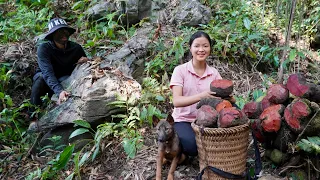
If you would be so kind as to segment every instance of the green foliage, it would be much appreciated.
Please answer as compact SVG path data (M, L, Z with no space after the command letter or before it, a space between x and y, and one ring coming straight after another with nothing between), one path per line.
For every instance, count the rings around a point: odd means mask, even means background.
M122 119L119 123L115 124L112 125L114 125L114 129L113 133L115 137L119 136L123 138L123 146L128 156L128 158L133 158L135 155L137 151L142 145L142 137L139 131L137 130L140 119L140 111L138 107L137 106L138 101L137 101L136 97L132 97L118 96L118 101L113 102L108 104L110 106L118 108L125 110L125 113L123 114L112 115L112 118L118 118ZM109 132L111 131L106 131Z
M320 138L319 136L315 136L313 137L307 137L307 139L301 139L298 143L297 145L298 149L302 150L309 153L319 154L320 152Z
M76 125L87 128L91 128L91 126L87 121L81 120L75 120L72 122Z
M86 47L90 47L97 46L101 45L105 39L109 39L112 44L113 42L113 45L118 44L124 44L122 43L124 42L119 40L119 36L120 34L124 34L126 38L125 40L129 38L129 35L128 35L126 30L120 25L119 25L117 21L114 21L114 19L117 14L116 11L115 13L109 14L105 17L104 17L92 22L87 22L87 24L88 28L85 30L81 32L80 36L81 36L85 39L87 39L87 43L85 45ZM77 22L82 24L83 22L82 20L81 22Z
M25 132L24 134L25 128L25 118L21 112L28 106L28 102L24 102L20 107L14 107L13 101L11 97L6 93L8 90L8 85L11 75L12 71L8 71L7 67L3 66L0 70L0 100L1 104L0 109L1 110L0 115L0 140L1 144L9 146L19 145L23 145L24 144L20 142L22 141L26 141L24 140Z
M56 158L48 162L48 166L44 169L41 175L41 179L50 179L55 178L56 180L58 176L59 177L58 173L64 168L66 167L68 163L72 156L73 150L74 152L74 148L75 144L68 146L59 154L58 154Z
M79 178L81 178L80 171L81 168L88 159L92 153L92 152L95 148L98 149L99 149L100 141L98 143L95 138L95 140L90 140L88 141L86 146L83 146L80 151L77 152L74 156L73 161L74 163L74 167L73 172L65 179L73 179L74 175L75 175ZM82 120L74 120L73 122L75 125L75 127L78 126L82 127L80 128L75 130L69 137L69 139L70 139L79 135L89 132L93 135L97 135L97 133L96 131L92 129L91 125L86 121ZM93 150L83 153L87 146L93 144L94 144ZM94 154L92 158L92 162L95 158L96 154ZM81 156L82 154L82 158Z
M72 132L73 133L69 136L69 140L70 139L74 137L88 132L92 134L94 137L95 130L92 129L90 124L86 121L82 120L75 120L72 122L76 125L74 126L80 126L84 128L79 128Z
M261 101L266 94L267 93L260 89L256 89L258 90L254 90L251 94L251 92L250 90L247 94L247 96L241 96L243 95L237 96L235 96L236 101L236 105L241 109L243 109L244 105L249 102L251 101L255 101L257 102ZM252 97L251 95L252 93Z
M95 56L99 47L104 47L101 49L112 48L121 45L131 37L135 33L137 24L130 27L124 28L121 21L123 17L119 12L114 12L110 14L107 14L103 17L97 20L92 20L88 21L88 15L84 13L87 7L93 6L97 1L76 1L72 6L72 13L74 14L69 17L76 20L75 24L80 30L80 38L84 39L85 43L84 46L91 49L91 56ZM106 48L106 43L108 45Z
M257 102L260 102L265 95L266 93L262 91L264 90L258 89L258 90L254 90L252 94L253 96L253 100Z
M17 4L24 5L33 7L40 6L40 7L45 6L48 2L48 0L17 0L15 1Z
M65 145L60 145L61 143L61 138L63 137L59 136L54 136L46 139L48 139L48 140L52 142L52 144L41 148L41 151L44 151L48 149L59 150L59 151L64 149L65 147Z
M235 100L236 98L236 103L235 104L241 109L243 109L244 105L248 102L249 102L247 97L246 99L244 96L234 96Z
M215 56L225 59L232 63L240 59L247 58L251 62L253 67L256 67L259 62L266 62L278 68L279 62L278 54L280 49L269 47L268 29L272 24L266 20L263 24L259 21L252 21L255 19L260 19L262 10L258 7L248 2L239 0L236 0L229 3L218 3L219 7L213 19L208 25L204 25L203 27L216 42L213 49L213 52Z
M23 40L32 39L33 37L42 33L46 27L48 20L53 16L53 12L47 7L42 7L40 10L32 9L25 5L22 4L15 6L15 10L11 11L4 15L4 20L0 21L0 43L14 42ZM32 3L33 6L38 5L43 5L44 1L36 1L41 4L36 4L36 2ZM22 3L27 1L21 1Z
M154 78L158 78L160 77L167 72L172 72L174 68L178 65L179 61L183 58L185 53L188 52L188 45L187 43L192 33L193 33L197 30L194 28L184 28L179 36L171 38L169 40L165 38L160 38L151 45L151 52L151 56L152 58L147 62L146 63L146 67L145 71L147 72L147 76L153 77Z
M128 156L128 158L134 158L139 148L140 149L142 146L142 137L143 136L139 135L133 138L124 138L123 141L123 146L125 151Z
M140 111L141 109L140 118L140 123L146 122L150 125L152 125L154 116L155 118L161 119L166 118L166 115L161 112L166 112L168 107L167 106L163 106L166 102L170 102L171 91L170 90L168 86L169 86L169 80L167 74L165 73L162 77L162 82L160 83L157 81L159 80L149 77L144 78L142 84L142 95L140 101Z

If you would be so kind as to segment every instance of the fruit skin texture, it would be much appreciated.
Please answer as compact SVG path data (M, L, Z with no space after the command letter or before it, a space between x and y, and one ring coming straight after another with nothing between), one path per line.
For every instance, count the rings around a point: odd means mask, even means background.
M289 76L286 86L290 93L298 97L302 97L307 98L309 97L311 92L310 91L305 78L302 74L298 73L297 74L293 74Z
M267 93L267 95L269 102L276 104L280 104L284 103L288 100L289 96L289 92L287 88L284 85L280 84L273 84L268 88Z
M197 105L196 109L197 108L198 109L204 105L208 105L214 108L215 108L219 113L221 109L229 107L232 107L232 104L228 101L223 99L217 98L202 98Z
M309 100L318 103L320 103L320 85L318 85L311 83L307 83L307 81L305 77L300 73L296 73L298 74L293 74L289 76L286 86L290 93L294 95L295 96L308 99Z
M248 119L242 111L238 110L237 109L232 107L233 108L226 108L222 109L219 113L218 126L220 128L226 128L240 125L244 124L248 122Z
M298 98L294 100L286 107L284 114L284 117L285 121L290 129L294 132L296 133L300 133L308 122L312 112L310 108L310 101L306 99Z
M261 102L256 102L252 101L254 102L250 102L246 104L245 104L242 110L242 111L248 118L255 119L259 118L259 117L262 112L262 106Z
M211 91L216 93L215 96L223 98L229 97L232 94L233 90L233 82L230 80L223 79L219 79L217 80L213 80L210 84L210 89Z
M218 112L212 107L208 105L204 105L200 107L197 112L195 124L197 124L199 126L208 127L210 128L215 127L217 126Z
M284 107L282 104L277 104L279 105L274 105L267 108L262 112L259 118L261 120L261 124L263 131L268 132L276 132L280 129L281 125L281 114L283 113Z

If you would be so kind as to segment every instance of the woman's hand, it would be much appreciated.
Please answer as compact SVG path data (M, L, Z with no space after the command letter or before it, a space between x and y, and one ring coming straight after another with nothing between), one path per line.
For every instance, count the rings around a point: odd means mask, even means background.
M62 102L66 101L70 93L66 92L68 91L63 91L59 94L59 98L57 103L58 103L59 106Z
M217 93L210 91L205 91L199 94L200 99L205 98L221 98L219 97L213 96Z

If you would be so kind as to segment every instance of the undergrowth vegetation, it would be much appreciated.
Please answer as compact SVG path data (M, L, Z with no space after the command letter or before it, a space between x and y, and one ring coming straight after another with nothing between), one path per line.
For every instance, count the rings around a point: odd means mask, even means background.
M81 178L81 168L98 157L101 152L101 145L103 141L109 138L119 139L128 158L134 158L137 152L143 145L143 136L139 130L143 127L152 127L155 119L164 119L170 113L172 96L168 85L171 74L175 66L188 59L188 42L190 35L198 29L206 31L214 41L212 57L230 63L237 63L241 61L254 71L261 70L261 65L263 70L275 71L280 67L281 52L286 49L289 53L285 58L284 68L288 69L298 58L304 59L309 50L298 47L279 46L270 39L271 33L285 32L289 15L290 0L273 0L269 1L261 0L251 1L237 0L229 1L201 0L202 3L212 8L214 12L213 17L209 24L198 27L180 27L176 30L180 33L176 38L164 33L151 43L145 66L145 77L142 83L142 94L140 99L135 99L131 97L118 97L118 100L107 105L121 109L123 113L113 114L111 122L100 124L96 129L84 120L77 120L73 123L79 128L71 134L70 139L79 135L86 133L92 134L93 139L86 144L80 151L75 149L75 144L66 145L62 147L57 144L43 149L53 149L57 152L51 154L51 159L44 168L39 168L31 170L25 179L32 179L36 178L49 179L60 177L71 179L75 177ZM109 14L96 20L90 20L84 12L98 1L83 0L85 1L68 1L70 8L65 10L60 16L67 18L74 25L77 30L74 38L82 44L91 57L101 55L120 47L133 36L136 31L145 21L129 26L121 21L126 14L118 16L118 12ZM29 108L36 108L34 116L46 112L39 107L32 107L27 98L23 103L18 105L13 103L11 98L7 93L7 85L9 81L11 72L3 63L0 72L0 141L3 148L0 152L5 152L14 157L9 159L5 158L1 159L0 174L4 167L14 160L20 161L30 155L29 151L37 135L27 133L26 112ZM42 0L34 0L8 1L0 0L0 44L20 42L40 37L45 32L48 21L56 15L53 9L52 1ZM294 37L308 39L315 34L320 17L320 5L319 1L309 0L305 5L302 0L298 5L292 32ZM266 94L260 90L255 90L253 97L240 95L236 96L237 104L240 108L252 99L257 101ZM309 152L315 151L319 152L318 146L306 147L300 147ZM69 171L69 175L58 173L67 168ZM56 137L51 141L58 142L60 137Z

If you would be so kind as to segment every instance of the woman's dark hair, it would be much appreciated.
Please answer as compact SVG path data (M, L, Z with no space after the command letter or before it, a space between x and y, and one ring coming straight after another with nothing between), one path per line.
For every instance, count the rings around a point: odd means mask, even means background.
M197 32L193 34L190 38L189 43L190 48L192 44L195 39L201 37L206 37L204 38L208 39L209 43L210 43L210 47L212 47L212 41L209 35L206 33L202 31L197 31Z

